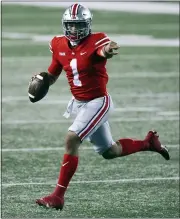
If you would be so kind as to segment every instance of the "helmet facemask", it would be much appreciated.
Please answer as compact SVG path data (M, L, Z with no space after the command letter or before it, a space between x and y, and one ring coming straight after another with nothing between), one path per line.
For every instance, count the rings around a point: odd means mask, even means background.
M65 36L71 41L74 42L78 41L84 38L89 35L91 31L90 26L91 28L91 21L87 22L89 21L63 21L63 28Z
M62 22L64 33L65 36L72 42L79 43L80 41L81 40L90 34L91 32L92 15L88 8L85 7L79 4L75 4L73 5L67 9L63 15Z

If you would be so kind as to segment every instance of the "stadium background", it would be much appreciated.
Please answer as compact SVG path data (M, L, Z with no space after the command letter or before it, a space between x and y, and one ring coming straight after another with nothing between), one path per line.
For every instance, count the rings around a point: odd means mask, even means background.
M93 13L93 31L101 31L106 33L120 44L120 54L109 61L107 67L110 77L108 89L113 98L116 109L110 121L114 139L122 137L130 137L143 138L149 129L154 128L159 130L161 141L169 147L171 159L168 163L160 155L148 152L139 153L119 159L115 159L110 161L104 160L94 152L92 146L85 142L80 148L80 164L67 192L66 197L66 204L62 212L51 209L45 209L35 205L35 199L50 193L53 189L59 172L59 168L64 150L64 137L71 121L63 119L62 115L71 96L64 74L62 74L56 84L52 86L47 97L35 105L29 102L27 94L28 83L33 73L46 70L51 60L51 55L48 49L49 40L55 35L62 34L61 17L64 10L61 3L57 6L43 6L43 2L38 8L29 1L29 5L25 5L17 4L2 4L2 209L2 217L37 218L97 217L138 218L175 218L179 217L179 83L179 34L178 4L163 3L160 7L155 3L145 7L142 2L138 8L142 12L135 12L135 5L124 8L117 3L114 10L105 3L99 3L101 11L92 5L98 4L91 2L90 8Z

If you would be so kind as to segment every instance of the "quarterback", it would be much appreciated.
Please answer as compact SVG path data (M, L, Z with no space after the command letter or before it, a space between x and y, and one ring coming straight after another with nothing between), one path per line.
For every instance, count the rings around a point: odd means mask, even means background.
M111 41L107 35L101 32L95 33L91 32L92 15L89 9L79 4L73 4L63 13L62 21L64 35L60 36L55 36L50 43L50 50L52 54L52 61L47 72L50 86L57 80L63 69L65 71L72 95L72 98L69 103L66 112L63 116L67 117L75 115L74 121L68 130L65 142L65 152L59 174L58 181L53 192L49 195L36 200L36 203L43 206L62 210L64 205L64 196L70 181L76 171L78 164L78 148L86 138L93 144L94 150L106 159L111 159L129 155L141 151L152 151L161 154L166 160L170 159L167 148L161 144L156 131L149 131L143 140L139 140L127 138L113 140L108 121L110 115L113 110L113 102L106 88L108 81L108 75L105 67L107 60L118 54L119 47L116 42Z

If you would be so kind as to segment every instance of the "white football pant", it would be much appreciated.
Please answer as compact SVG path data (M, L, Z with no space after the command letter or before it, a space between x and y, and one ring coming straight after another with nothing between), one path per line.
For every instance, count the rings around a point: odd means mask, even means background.
M73 123L69 128L68 130L74 132L80 137L81 141L85 140L86 139L90 141L94 146L94 150L100 154L103 154L114 142L111 133L108 121L108 119L114 108L112 100L110 95L94 99L90 101L79 101L73 98L69 102L67 109L67 110L64 115L67 118L74 115L75 119Z

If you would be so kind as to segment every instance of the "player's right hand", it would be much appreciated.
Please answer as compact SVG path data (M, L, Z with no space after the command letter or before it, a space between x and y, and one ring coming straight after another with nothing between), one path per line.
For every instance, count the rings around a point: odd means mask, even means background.
M48 93L49 87L49 77L47 72L42 72L38 74L33 76L30 81L28 88L28 94L30 101L34 103L35 102L36 102L40 100Z

